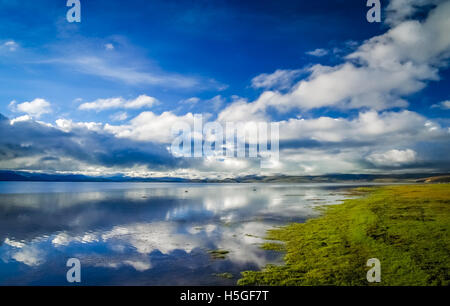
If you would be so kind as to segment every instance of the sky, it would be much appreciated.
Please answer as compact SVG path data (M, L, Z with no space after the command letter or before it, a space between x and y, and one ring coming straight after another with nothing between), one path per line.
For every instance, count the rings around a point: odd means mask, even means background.
M196 178L253 175L317 175L333 173L373 173L446 172L450 170L450 69L450 0L382 0L381 22L369 23L365 16L369 8L364 0L276 1L176 1L137 0L131 1L81 0L81 22L68 22L66 1L43 0L35 1L0 0L0 159L0 169L93 175L170 176ZM261 167L260 158L213 155L198 157L177 156L171 148L174 138L173 127L180 122L192 127L197 115L203 115L203 121L224 126L228 123L255 122L277 123L279 127L279 154L277 158L270 157L270 167Z

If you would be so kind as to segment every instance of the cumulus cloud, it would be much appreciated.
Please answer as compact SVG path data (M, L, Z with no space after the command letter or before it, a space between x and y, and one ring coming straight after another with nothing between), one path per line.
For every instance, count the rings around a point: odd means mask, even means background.
M448 128L442 127L437 123L415 112L405 110L399 111L387 111L379 112L373 111L363 111L353 118L323 116L309 119L295 118L279 121L280 141L280 162L277 166L278 173L285 173L296 174L301 173L318 174L340 172L346 173L372 171L382 167L381 163L372 163L368 164L369 160L362 158L380 150L390 151L393 147L415 147L422 143L426 143L427 151L421 150L424 155L420 165L416 165L418 170L426 164L425 160L433 164L427 163L429 168L444 169L448 168L448 161L432 162L436 158L430 155L430 151L447 151L450 135ZM247 164L238 166L243 170L250 170L256 166L247 160ZM218 170L220 162L210 160L211 167ZM402 164L409 167L413 164ZM236 115L232 118L237 119Z
M440 108L446 110L450 109L450 100L445 100L447 101L443 101L437 104L434 104L430 107L435 108Z
M17 102L16 101L12 101L9 105L9 107L12 111L17 112L25 113L33 117L39 118L40 117L44 114L50 113L52 111L50 102L46 101L45 99L37 98L30 102L25 102L17 104Z
M408 110L378 112L373 110L361 112L354 118L335 118L325 116L313 119L292 118L278 122L280 133L281 162L274 167L282 173L291 171L295 172L316 171L316 175L322 171L328 172L332 170L340 171L361 170L364 162L363 157L384 148L401 145L410 146L420 142L429 142L428 147L447 143L450 138L450 134L447 129L417 113ZM193 121L193 115L177 116L169 112L159 115L149 112L145 112L132 120L131 124L120 126L106 126L105 129L118 137L128 138L141 141L159 141L170 143L173 138L170 127L177 122L183 121L192 127ZM250 174L255 173L258 163L252 160L235 158L209 156L202 159L202 162L195 165L197 173L234 173L239 174L246 173ZM312 149L316 150L312 154L316 157L321 156L331 160L327 168L315 166L312 162L297 164L293 163L293 156L306 156ZM245 114L231 112L235 121L240 115L243 122L248 122L249 118ZM372 163L376 168L382 164ZM321 162L319 157L314 163Z
M127 260L123 262L126 265L132 266L134 269L140 272L146 271L152 267L151 263L147 260L148 261L128 260Z
M268 74L264 73L257 76L252 79L252 87L256 88L273 89L283 90L284 89L290 88L295 79L299 77L303 71L299 69L295 70L276 70L273 74Z
M151 171L162 171L168 174L195 177L275 173L297 174L301 173L316 174L335 172L353 172L373 170L387 166L374 159L382 152L389 152L394 147L405 147L418 152L415 148L419 142L426 142L430 152L448 150L450 135L448 129L412 111L361 111L355 118L336 118L324 116L310 119L296 118L279 121L280 137L280 160L270 172L259 170L259 161L245 158L208 156L200 160L177 158L170 155L169 146L173 139L172 127L180 122L193 126L194 116L191 112L183 116L178 116L170 112L165 112L159 115L152 112L143 112L124 125L113 125L94 122L74 122L68 119L58 119L54 125L35 121L30 117L19 120L1 120L0 167L7 169L86 171L93 168L104 169L98 173L105 173L105 169L114 169L127 172L136 167L144 167L139 170L140 176ZM427 169L442 169L446 167L445 160L439 164L429 164ZM421 158L424 162L436 160L430 154L422 151ZM249 118L240 112L235 114L243 116L241 122L248 122ZM404 162L404 166L413 165ZM204 117L205 123L210 120ZM372 156L370 159L363 156Z
M22 248L26 245L22 242L20 242L12 240L8 238L7 238L4 240L4 244L17 248Z
M118 112L110 116L110 119L113 121L123 121L127 119L128 119L128 114L125 112Z
M102 99L98 99L92 102L87 102L80 105L79 108L81 110L93 110L100 111L110 109L124 108L125 109L131 109L150 108L159 102L156 98L145 95L141 95L135 99L127 100L121 97Z
M359 173L367 171L359 162L361 151L353 148L311 148L305 147L301 148L285 149L280 152L282 166L280 170L287 175L296 175L300 173L304 175L314 175L334 173Z
M422 116L414 112L404 110L400 112L383 112L369 111L359 113L357 117L353 119L325 117L325 116L314 119L291 119L280 122L280 140L289 141L307 139L315 141L328 143L333 142L340 143L347 142L372 143L376 145L380 143L393 143L406 142L431 139L439 139L450 136L448 132L435 123L433 123Z
M248 101L244 99L238 99L229 105L218 114L218 122L242 122L253 121L257 122L262 121L268 121L268 116L265 111L265 107L261 107L261 103L256 102L248 103ZM264 92L260 97L260 101L264 101L266 96L274 94L271 92Z
M191 112L183 116L178 116L170 112L165 112L160 115L158 115L152 112L142 112L136 117L130 120L129 124L123 125L115 125L105 124L105 130L120 138L127 138L140 141L152 141L170 144L173 138L172 127L178 123L185 123L192 127L194 119L194 116Z
M28 247L24 247L18 251L14 253L11 257L15 260L24 264L28 266L38 266L42 264L45 260L45 255L42 250L32 246Z
M318 64L301 69L283 70L258 75L251 80L252 88L264 90L255 101L235 96L219 114L215 120L221 123L278 120L280 131L280 160L273 171L289 174L318 174L334 172L362 172L381 171L390 167L432 170L449 168L450 161L437 152L449 152L450 132L444 121L430 120L416 112L407 110L409 96L423 89L430 82L440 80L439 72L448 67L450 55L450 1L392 0L387 9L387 23L390 27L385 33L369 39L358 46L353 42L346 50L349 54L343 57L343 62L333 66ZM116 123L77 122L67 119L58 119L54 125L34 120L46 112L34 110L29 101L17 105L14 101L10 108L27 114L11 120L1 119L0 140L0 166L4 168L37 169L80 169L92 166L117 169L136 168L154 171L158 170L190 176L204 177L211 173L239 175L265 173L254 160L212 156L196 161L174 158L167 148L173 139L172 127L181 122L193 126L194 114L167 111L160 114L146 110L130 120L126 112L118 111L110 117ZM73 62L91 73L116 78L124 78L131 83L160 84L161 80L148 80L149 75L137 69L117 68L101 59L84 58ZM80 105L79 110L137 109L153 107L157 102L155 98L143 95L131 101L121 98L100 99ZM180 101L180 108L200 104L205 110L217 112L228 100L218 95L209 100L193 97ZM323 115L315 118L312 110L321 108L328 110L354 110L345 116ZM313 56L325 55L326 50L319 49L308 52ZM450 105L449 100L431 106L448 109ZM183 86L170 77L163 81ZM284 120L274 119L280 112ZM430 5L435 8L426 13Z
M311 51L306 52L306 54L313 56L320 57L324 56L328 54L328 50L319 48Z
M10 119L10 124L13 125L17 122L30 121L32 121L33 120L31 116L27 115L22 115L24 116L20 116L15 118L11 120Z
M417 161L417 153L410 149L402 150L398 150L394 149L383 153L374 153L367 157L367 160L373 163L378 166L391 166L396 167L411 164Z
M165 145L158 142L149 141L144 145L131 139L119 139L105 129L104 124L92 122L76 122L66 119L60 119L56 121L56 125L49 124L32 120L22 120L13 122L4 117L0 121L0 169L11 169L74 172L99 167L104 169L111 168L118 172L132 169L137 166L141 166L148 171L153 170L171 169L178 167L188 167L183 159L176 159L170 155Z
M424 9L425 9L439 4L447 0L391 0L387 6L385 10L386 16L385 23L392 25L395 25L404 21L412 17L416 14Z
M307 110L326 107L331 107L343 109L354 109L369 108L377 110L408 107L406 97L423 89L429 81L439 81L439 69L445 67L450 57L450 21L447 17L450 13L450 2L444 2L430 12L424 21L407 20L399 23L382 35L371 38L365 42L355 51L346 56L346 61L340 65L334 66L315 65L307 69L309 76L296 84L288 93L284 94L277 91L266 91L256 100L250 103L236 102L223 111L218 117L231 117L230 112L241 112L250 117L261 118L270 107L283 111L294 109Z
M101 132L103 128L103 124L95 122L73 122L72 120L68 119L58 119L55 121L56 127L65 132L70 132L74 130L85 129L89 131L100 132Z
M449 168L449 161L435 156L431 152L445 152L449 150L450 136L448 129L414 112L409 111L391 112L384 112L369 111L360 113L356 118L334 118L325 116L313 119L291 119L279 122L280 134L280 172L294 174L299 172L314 174L343 172L347 173L370 172L384 169L388 167L394 167L393 163L381 162L380 152L388 152L397 147L413 148L417 155L421 155L420 163L410 163L397 161L396 167L414 168L418 171L430 171L430 169L437 169L444 170ZM364 157L371 156L371 160ZM411 154L408 150L405 154Z

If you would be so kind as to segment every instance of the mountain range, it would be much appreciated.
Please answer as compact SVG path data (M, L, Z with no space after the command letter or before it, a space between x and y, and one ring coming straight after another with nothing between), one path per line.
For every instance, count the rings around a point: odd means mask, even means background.
M428 173L390 174L332 174L313 176L294 176L280 175L266 176L250 175L239 177L219 179L193 179L174 177L129 177L121 175L109 176L90 176L71 174L61 174L43 173L19 171L0 170L0 181L32 181L55 182L180 182L203 183L327 183L350 182L377 182L381 183L398 182L408 182L412 183L417 182L429 183L446 182L450 182L450 173L436 173L432 174Z

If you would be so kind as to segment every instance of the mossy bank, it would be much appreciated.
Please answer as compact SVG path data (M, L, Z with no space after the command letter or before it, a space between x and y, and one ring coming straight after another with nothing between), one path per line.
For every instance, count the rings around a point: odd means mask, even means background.
M437 184L435 185L410 185L364 188L357 188L359 192L364 191L365 195L357 199L350 199L341 204L328 207L322 216L302 224L292 224L285 227L269 231L267 239L274 241L266 244L262 248L285 252L285 264L281 266L268 265L263 271L246 271L242 273L243 278L238 281L239 285L450 285L450 184ZM366 264L369 258L378 258L381 263L381 283L368 283L366 275L369 268Z

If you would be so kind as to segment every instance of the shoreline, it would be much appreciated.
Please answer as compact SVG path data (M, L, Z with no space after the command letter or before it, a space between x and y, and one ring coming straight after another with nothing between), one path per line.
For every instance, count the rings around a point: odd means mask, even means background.
M363 187L350 190L366 194L362 198L347 199L342 203L325 207L322 215L302 223L294 223L268 231L266 239L270 241L262 245L262 249L284 252L284 266L269 265L260 271L242 271L242 278L238 281L239 285L360 285L450 285L450 184L413 184L411 185L391 185L376 187ZM369 268L366 264L369 258L377 258L381 261L382 279L381 283L368 283L366 277Z

